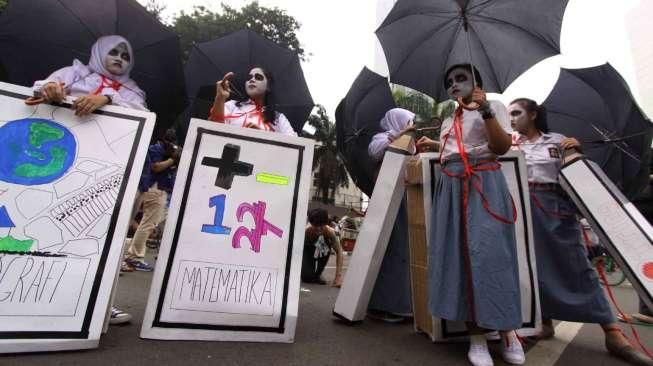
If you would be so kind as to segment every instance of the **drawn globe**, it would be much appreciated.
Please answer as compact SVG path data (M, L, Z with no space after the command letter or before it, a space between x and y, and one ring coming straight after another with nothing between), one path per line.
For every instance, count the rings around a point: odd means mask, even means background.
M71 132L64 126L50 120L34 118L27 118L12 121L0 126L0 181L23 185L37 185L50 183L61 177L67 172L74 162L76 153L76 141Z

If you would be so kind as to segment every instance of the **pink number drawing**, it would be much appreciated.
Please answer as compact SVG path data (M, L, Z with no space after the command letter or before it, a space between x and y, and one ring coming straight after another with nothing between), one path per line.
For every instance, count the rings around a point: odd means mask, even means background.
M232 248L241 248L240 241L244 235L250 242L251 248L254 252L259 253L261 245L261 237L267 235L268 230L281 239L284 231L265 220L266 202L259 201L256 203L251 204L247 203L241 203L236 212L236 217L239 223L242 223L245 213L250 213L254 220L254 228L251 230L243 226L239 227L235 232L232 238Z

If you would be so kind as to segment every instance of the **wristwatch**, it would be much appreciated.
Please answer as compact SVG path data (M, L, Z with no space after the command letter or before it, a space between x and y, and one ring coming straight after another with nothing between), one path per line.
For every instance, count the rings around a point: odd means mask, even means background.
M488 103L487 101L482 104L478 110L484 120L488 120L494 118L495 116L493 111L490 107L489 101Z
M112 99L110 95L102 95L104 96L108 99L108 103L106 104L112 104Z

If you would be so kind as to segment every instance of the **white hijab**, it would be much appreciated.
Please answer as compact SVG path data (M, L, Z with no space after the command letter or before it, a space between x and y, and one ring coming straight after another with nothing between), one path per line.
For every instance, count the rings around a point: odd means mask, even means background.
M377 133L372 139L368 148L369 155L374 159L378 161L382 160L387 147L391 142L393 140L397 138L400 132L411 124L415 117L414 113L402 108L393 108L387 112L380 122L380 126L386 132Z
M137 85L129 76L129 74L133 67L135 62L135 56L131 45L128 40L123 37L116 35L112 35L108 36L104 36L99 38L92 47L91 54L88 65L87 66L90 71L104 76L112 80L117 81L127 88L136 91L140 90ZM129 65L125 73L121 75L115 75L108 71L105 66L105 60L109 52L121 43L125 43L131 58Z

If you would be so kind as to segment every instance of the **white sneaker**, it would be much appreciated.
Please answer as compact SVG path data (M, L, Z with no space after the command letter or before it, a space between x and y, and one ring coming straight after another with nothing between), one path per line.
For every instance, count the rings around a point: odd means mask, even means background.
M468 358L472 365L477 366L493 366L494 364L488 349L487 342L484 335L472 335L470 338L470 347L468 353Z
M130 321L132 317L130 314L123 311L117 308L112 306L111 309L110 319L109 323L113 325L126 323Z
M503 340L503 346L502 357L505 362L516 365L521 365L525 363L525 355L523 350L522 345L515 332L511 330L506 336Z

